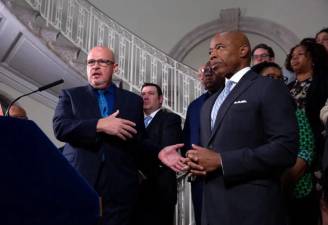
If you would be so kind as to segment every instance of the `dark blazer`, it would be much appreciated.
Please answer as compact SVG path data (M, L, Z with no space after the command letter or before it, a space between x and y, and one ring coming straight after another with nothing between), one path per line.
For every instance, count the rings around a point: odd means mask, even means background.
M211 95L207 92L206 92L194 100L190 103L187 110L186 117L183 130L185 149L186 150L187 150L191 149L191 145L194 144L200 145L200 117L201 109L204 103L208 98Z
M138 153L139 142L144 131L142 100L139 96L122 89L116 88L114 111L119 108L119 113L118 117L130 120L136 123L136 127L138 134L134 138L124 141L114 136L97 133L96 128L97 121L101 118L96 94L91 86L84 86L61 91L53 120L54 133L59 140L67 143L64 148L63 153L84 178L93 186L102 197L104 206L104 216L105 224L118 225L127 224L130 216L131 210L135 203L137 196L138 181L136 156Z
M147 177L141 184L140 191L140 199L138 202L138 210L136 224L145 225L151 225L155 224L160 225L171 225L173 221L175 205L177 200L177 185L175 172L160 163L158 157L158 153L156 150L155 154L148 154L143 166L147 166L145 173ZM154 149L160 149L173 144L182 143L181 117L176 114L162 109L156 113L156 114L146 129L147 138L153 145L158 146Z
M219 110L213 130L211 132L210 119L212 107L219 93L212 96L204 103L201 114L201 145L221 153L223 168L207 175L205 179L203 210L203 225L229 225L233 224L244 225L269 225L286 224L286 218L280 188L279 177L284 169L293 165L296 159L298 143L297 126L293 101L286 87L282 82L261 76L249 70L241 79L227 97Z
M210 93L206 92L190 103L188 107L185 121L183 131L184 138L184 142L183 155L190 149L192 144L200 145L200 123L201 109L205 101L210 97ZM201 209L202 205L203 185L203 179L200 177L196 177L198 178L191 182L191 189L193 206L196 225L201 225Z

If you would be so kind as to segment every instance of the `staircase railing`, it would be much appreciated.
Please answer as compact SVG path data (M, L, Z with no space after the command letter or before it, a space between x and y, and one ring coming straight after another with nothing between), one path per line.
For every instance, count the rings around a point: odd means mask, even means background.
M196 77L195 71L191 68L175 60L138 37L118 23L103 13L86 0L25 0L36 10L40 12L41 16L50 24L61 32L63 35L86 53L94 46L98 45L102 45L110 47L114 50L116 59L119 65L119 70L116 75L124 82L125 88L138 93L143 82L153 82L161 85L164 97L163 106L175 112L184 118L188 104L195 98L201 94L202 90L201 86Z
M34 10L38 11L45 20L47 24L52 26L58 30L69 40L84 52L87 53L90 48L97 45L102 45L110 47L114 50L116 59L119 65L119 70L116 76L123 81L124 87L137 93L144 82L153 82L162 86L164 98L163 106L175 112L184 118L186 113L187 107L190 102L201 94L202 88L193 69L173 59L141 39L112 19L103 13L87 1L83 0L25 0ZM176 212L175 225L194 224L192 207L191 202L190 185L184 178L178 178L178 203L176 206Z

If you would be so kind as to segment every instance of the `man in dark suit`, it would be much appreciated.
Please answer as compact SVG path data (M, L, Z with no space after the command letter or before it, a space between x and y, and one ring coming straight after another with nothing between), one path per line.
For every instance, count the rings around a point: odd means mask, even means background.
M175 205L177 200L177 189L176 174L160 162L157 157L158 151L153 153L147 152L146 159L143 164L145 170L143 171L146 177L141 184L135 224L142 225L172 225L173 223ZM153 83L146 83L142 86L141 95L143 99L143 105L147 138L147 140L157 147L154 149L160 149L168 145L179 143L182 141L181 118L176 114L161 108L163 100L163 96L161 88L157 85Z
M189 104L187 111L185 122L183 130L184 140L184 149L191 149L192 144L200 145L200 113L202 106L207 99L213 94L218 91L220 87L224 85L224 76L218 76L212 72L210 62L205 63L207 64L201 66L198 72L199 76L199 79L204 87L207 91ZM203 177L199 177L196 179L192 180L191 185L192 199L196 224L197 225L201 225L201 209L202 205L203 183Z
M138 154L140 139L144 132L142 100L139 96L132 93L116 87L112 82L112 76L117 67L113 52L105 47L96 47L90 50L87 59L87 74L89 85L65 90L61 92L53 120L54 132L57 138L61 141L66 142L63 153L84 178L93 186L102 198L103 210L103 223L110 225L129 225L131 214L137 199L138 185L137 164L136 159Z
M222 74L226 77L224 89L211 97L204 103L201 112L201 146L192 145L192 149L187 152L189 169L194 176L205 176L202 219L202 225L252 225L256 224L269 225L286 224L286 217L280 187L280 177L282 172L295 163L298 143L297 128L294 105L286 87L281 81L263 77L251 71L249 67L250 61L250 45L246 36L240 32L229 32L221 34L217 34L211 41L210 48L210 59L212 67L215 73ZM173 170L186 169L184 159L176 157L176 165L168 163ZM174 151L170 149L180 146L173 146L169 148L163 149L164 153Z
M286 224L286 217L283 205L280 187L280 175L284 170L295 163L298 139L294 105L286 87L282 82L260 76L250 70L250 45L246 36L240 32L227 32L229 33L218 34L212 39L210 47L210 59L212 67L215 73L224 74L226 78L225 87L222 91L208 99L201 110L201 143L202 147L195 145L187 154L190 160L189 164L191 173L195 175L205 175L204 197L203 208L203 224L210 225L220 225L237 224L241 225L252 224L271 225Z

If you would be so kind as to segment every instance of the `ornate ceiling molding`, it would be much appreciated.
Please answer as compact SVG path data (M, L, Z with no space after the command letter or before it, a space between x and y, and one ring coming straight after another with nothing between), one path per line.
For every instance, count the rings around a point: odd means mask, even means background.
M247 33L251 33L265 38L277 44L285 53L289 52L290 48L300 41L298 37L291 31L287 28L283 26L272 21L267 20L262 18L248 17L241 16L240 9L238 8L233 8L229 9L224 9L220 11L220 17L216 20L210 22L199 26L185 35L172 49L170 53L170 56L177 60L182 62L184 59L193 48L202 42L214 36L218 32L223 32L227 31L238 30Z

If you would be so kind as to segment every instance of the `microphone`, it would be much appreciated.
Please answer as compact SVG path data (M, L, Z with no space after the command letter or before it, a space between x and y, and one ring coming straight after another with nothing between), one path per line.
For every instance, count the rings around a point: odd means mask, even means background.
M58 85L64 82L64 81L65 80L61 79L59 80L58 80L49 84L43 86L37 89L39 90L36 90L40 92L42 91Z
M16 102L23 97L30 95L36 92L40 92L50 88L58 85L64 82L64 81L65 80L62 79L58 80L54 82L50 83L39 88L38 89L28 93L20 96L15 99L11 102L10 103L6 111L5 116L10 116L9 112L12 105Z

